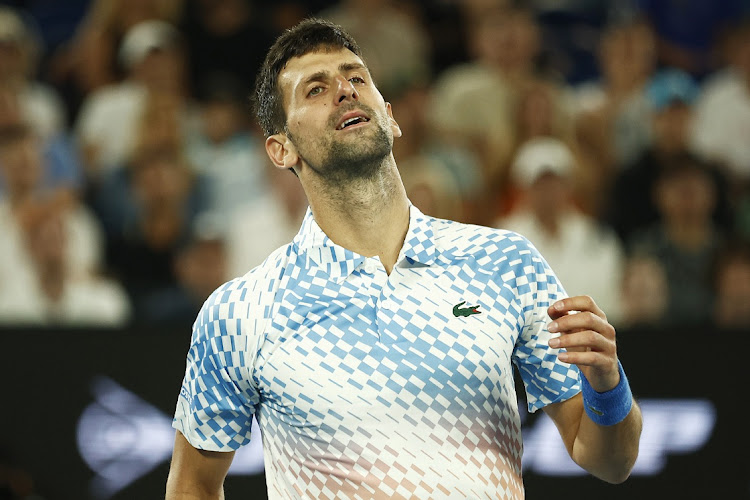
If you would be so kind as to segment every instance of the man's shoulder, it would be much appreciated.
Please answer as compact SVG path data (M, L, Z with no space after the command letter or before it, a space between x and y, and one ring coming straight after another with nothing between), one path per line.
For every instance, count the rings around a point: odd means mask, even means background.
M297 257L294 244L289 243L272 252L262 263L241 276L236 277L219 286L206 300L199 314L198 322L219 319L257 319L267 316L271 305L279 288L284 276L295 263Z
M519 233L510 230L441 219L433 219L433 230L435 237L435 242L438 249L442 254L479 258L486 257L497 259L526 253L530 250L531 246L527 238Z

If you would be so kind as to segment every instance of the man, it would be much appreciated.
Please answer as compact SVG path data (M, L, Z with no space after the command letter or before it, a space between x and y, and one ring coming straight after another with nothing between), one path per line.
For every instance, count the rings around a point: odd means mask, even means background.
M567 297L548 265L526 239L514 233L426 217L408 202L391 150L393 139L401 134L388 103L379 94L352 38L333 24L309 19L283 34L270 50L259 79L256 95L260 121L267 135L266 149L275 166L296 172L311 204L297 237L243 277L228 282L209 298L195 323L187 369L175 416L176 438L166 498L223 498L222 484L235 450L250 441L251 416L256 415L262 432L269 498L523 498L520 421L513 379L513 361L524 379L530 411L542 408L554 420L573 459L597 477L616 484L627 479L637 455L642 420L617 359L615 333L602 311L587 297Z

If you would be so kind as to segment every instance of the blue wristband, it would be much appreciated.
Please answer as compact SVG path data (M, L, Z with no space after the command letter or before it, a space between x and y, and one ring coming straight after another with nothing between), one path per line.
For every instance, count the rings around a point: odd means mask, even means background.
M593 389L584 375L580 374L584 407L587 414L592 421L599 425L606 426L614 425L622 421L629 413L632 407L632 393L626 376L622 366L618 361L620 380L617 386L610 390L602 393L597 392Z

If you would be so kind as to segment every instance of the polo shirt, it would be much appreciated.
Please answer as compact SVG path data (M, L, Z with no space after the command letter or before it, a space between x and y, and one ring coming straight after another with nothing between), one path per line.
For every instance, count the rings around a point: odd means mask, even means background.
M529 412L572 397L580 391L577 367L558 361L557 350L548 347L547 306L566 295L550 267L529 241L518 233L431 218L411 206L408 233L390 276L377 257L365 257L333 243L318 226L309 210L294 241L271 254L260 266L218 288L206 302L196 320L173 424L195 448L229 452L251 441L251 419L255 415L261 430L269 498L523 498L521 426L514 380L514 363L523 380Z

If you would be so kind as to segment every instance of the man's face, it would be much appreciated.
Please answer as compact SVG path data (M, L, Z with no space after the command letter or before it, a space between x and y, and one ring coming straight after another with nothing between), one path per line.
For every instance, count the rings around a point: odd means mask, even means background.
M370 74L360 58L347 49L313 52L290 60L279 76L279 83L284 101L287 119L286 135L293 145L302 163L328 181L338 182L371 177L378 171L386 157L391 154L394 136L400 136L400 129L393 118L390 105L386 103L372 81Z

